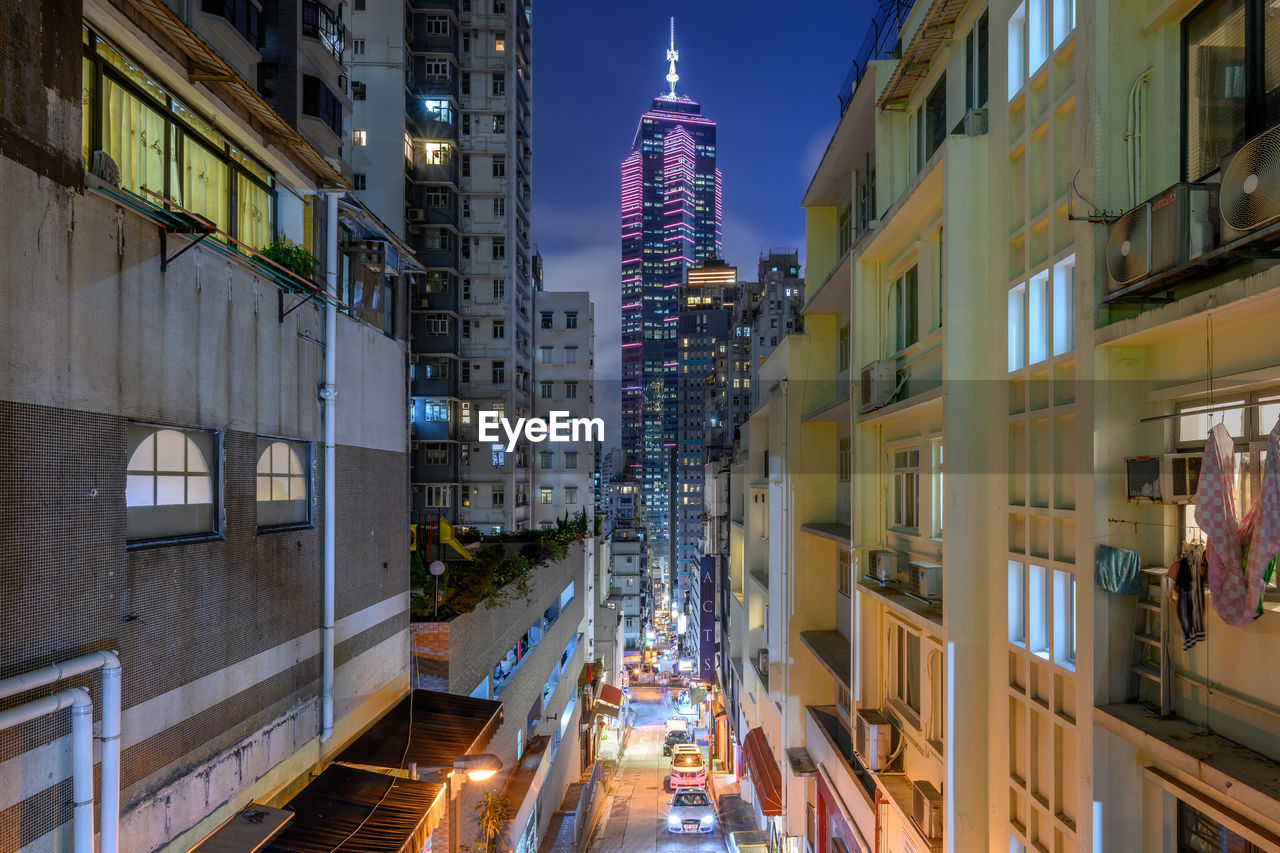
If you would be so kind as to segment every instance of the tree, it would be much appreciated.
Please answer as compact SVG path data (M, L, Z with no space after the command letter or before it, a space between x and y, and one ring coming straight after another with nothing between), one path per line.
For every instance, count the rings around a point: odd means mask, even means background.
M508 812L509 802L505 793L486 792L481 800L475 807L477 824L484 842L484 853L496 853L500 835L508 819Z

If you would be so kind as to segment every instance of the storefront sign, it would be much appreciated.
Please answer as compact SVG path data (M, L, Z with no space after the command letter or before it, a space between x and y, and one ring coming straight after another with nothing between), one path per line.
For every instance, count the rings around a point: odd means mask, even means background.
M700 575L699 651L699 665L698 677L704 683L709 685L715 683L715 604L714 600L715 590L715 576L714 572L715 558L711 556L703 556L701 560Z

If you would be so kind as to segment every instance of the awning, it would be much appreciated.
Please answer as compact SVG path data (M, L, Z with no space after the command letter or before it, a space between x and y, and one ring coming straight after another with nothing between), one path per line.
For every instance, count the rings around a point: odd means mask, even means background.
M415 761L420 769L450 767L458 756L484 750L503 720L502 702L426 690L413 690L402 702L386 714L336 758L340 763L373 767L400 769Z
M762 727L756 727L748 732L743 743L743 757L750 771L759 806L764 816L782 816L781 775L768 744Z
M363 853L419 853L430 839L429 813L445 787L440 783L416 781L338 765L331 765L287 804L286 809L295 813L293 820L276 836L259 849L265 853L332 853L338 846Z
M600 687L600 694L595 702L594 709L596 713L616 718L620 716L623 699L621 691L617 686L605 684Z

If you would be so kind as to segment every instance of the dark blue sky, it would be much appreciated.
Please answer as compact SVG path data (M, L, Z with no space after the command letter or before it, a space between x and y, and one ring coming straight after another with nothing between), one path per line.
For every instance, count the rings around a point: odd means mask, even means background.
M676 46L680 52L678 92L700 102L704 114L718 122L718 155L723 176L724 255L748 279L754 279L758 253L772 246L804 247L801 197L840 115L836 94L865 35L874 0L800 0L791 6L729 0L622 2L614 0L542 0L534 3L533 91L534 95L534 239L544 258L547 290L591 290L596 306L597 409L611 426L610 444L614 443L619 369L619 165L628 152L641 114L664 91L669 18L675 16Z

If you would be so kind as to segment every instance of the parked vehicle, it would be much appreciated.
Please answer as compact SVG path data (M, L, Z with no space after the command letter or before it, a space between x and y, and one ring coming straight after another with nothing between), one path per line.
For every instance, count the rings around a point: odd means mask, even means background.
M674 746L682 744L688 744L692 742L690 735L685 729L677 729L668 731L664 741L662 756L668 756L672 755Z
M690 744L678 744L673 746L670 780L670 785L672 789L691 787L702 789L706 784L706 766L701 750L698 746Z
M682 790L674 793L669 801L669 810L667 818L667 832L680 833L702 833L715 831L716 815L713 802L704 790Z
M680 717L673 717L666 720L665 729L667 733L678 731L688 733L688 722L684 719Z

